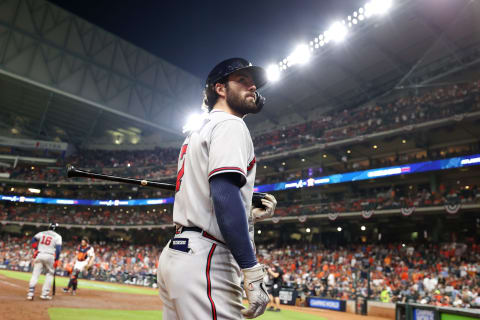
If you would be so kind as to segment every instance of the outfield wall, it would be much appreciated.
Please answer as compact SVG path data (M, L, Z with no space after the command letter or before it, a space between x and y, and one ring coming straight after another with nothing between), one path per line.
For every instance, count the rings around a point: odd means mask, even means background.
M419 304L397 303L396 306L396 320L467 320L480 319L480 309L449 308L451 307L440 307L428 305Z

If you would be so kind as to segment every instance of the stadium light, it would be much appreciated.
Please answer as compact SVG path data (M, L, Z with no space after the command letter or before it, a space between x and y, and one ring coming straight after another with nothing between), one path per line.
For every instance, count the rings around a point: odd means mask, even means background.
M310 228L306 228L306 233L310 233L311 231L311 229Z
M336 21L338 22L333 23L331 27L325 32L325 37L327 41L332 40L336 42L342 42L346 37L348 33L348 30L346 26L341 23L342 22Z
M186 123L183 127L182 132L184 133L192 131L194 131L200 128L202 124L205 117L205 113L194 113L189 116Z
M279 80L280 76L280 71L279 67L275 64L273 64L269 66L266 71L267 71L267 77L269 81L274 81L272 82Z
M262 233L260 229L256 232L259 234L261 234Z
M310 59L311 55L311 53L308 46L303 44L298 46L297 46L295 50L292 53L287 59L291 66L292 65L299 64L303 64L307 63Z
M37 194L41 192L41 191L40 189L32 188L28 188L28 191L32 193L36 193Z
M361 227L362 232L363 231L367 230L366 229L366 228L363 224Z
M341 232L342 230L341 226L340 228L339 226L337 229L338 232Z
M392 0L372 0L365 5L365 15L368 17L372 15L382 15L389 11L392 6Z

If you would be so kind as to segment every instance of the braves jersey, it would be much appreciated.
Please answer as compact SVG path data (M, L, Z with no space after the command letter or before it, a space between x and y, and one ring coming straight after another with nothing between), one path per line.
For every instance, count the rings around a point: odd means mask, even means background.
M38 233L33 237L38 240L38 245L37 250L41 253L46 253L50 254L55 255L57 245L62 245L62 237L57 233L51 230L47 230L49 231L43 231Z
M77 249L77 261L86 261L88 258L96 256L94 254L93 246L92 248L90 245L88 245L84 247L80 245Z
M230 172L239 173L242 178L241 197L250 226L250 236L253 243L253 225L250 215L256 167L253 143L248 128L241 118L219 110L213 110L206 117L200 129L191 132L184 142L179 155L176 191L173 213L173 219L175 224L188 227L198 227L220 240L224 240L221 234L214 211L213 203L210 191L209 179L215 175Z

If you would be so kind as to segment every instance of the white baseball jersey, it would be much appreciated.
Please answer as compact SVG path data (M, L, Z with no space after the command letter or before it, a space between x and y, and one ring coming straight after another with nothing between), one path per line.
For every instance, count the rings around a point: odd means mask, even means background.
M224 240L221 234L214 211L210 190L209 179L215 175L228 172L233 172L241 174L244 183L240 190L247 217L251 225L250 235L253 243L253 229L250 215L256 167L253 143L248 128L241 118L219 110L213 110L206 117L200 129L192 131L185 140L179 156L175 199L173 214L173 219L175 224L188 227L198 227L220 240Z
M55 255L56 247L58 245L62 245L62 237L57 233L51 230L47 230L49 231L43 231L38 233L34 236L38 241L38 245L37 250L41 253L46 253Z

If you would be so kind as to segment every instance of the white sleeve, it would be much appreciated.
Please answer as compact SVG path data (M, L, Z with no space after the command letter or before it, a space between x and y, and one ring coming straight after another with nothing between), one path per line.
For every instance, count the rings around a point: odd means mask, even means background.
M62 237L58 234L57 233L56 245L62 245Z
M43 232L39 232L33 237L39 241L41 240L41 235L42 237Z
M248 137L246 133L246 128L244 123L235 119L219 122L212 131L209 152L208 175L209 180L213 176L221 173L230 172L239 173L242 177L242 187L246 180L246 175L248 164Z

